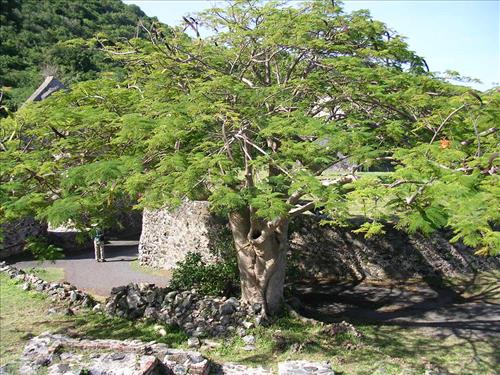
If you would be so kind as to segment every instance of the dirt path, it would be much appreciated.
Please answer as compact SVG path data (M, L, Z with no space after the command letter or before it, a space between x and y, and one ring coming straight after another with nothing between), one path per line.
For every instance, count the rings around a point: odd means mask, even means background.
M133 263L137 259L138 245L138 241L112 241L105 247L105 254L107 262L99 263L94 260L94 254L93 250L82 251L75 254L66 255L64 259L58 260L54 263L46 262L41 265L36 261L30 260L25 260L12 263L16 266L25 269L33 267L59 267L64 269L65 275L65 280L79 288L101 296L107 296L113 287L134 283L144 282L156 284L162 286L166 285L169 281L168 274L165 272L164 276L158 275L143 271Z
M443 287L433 287L423 284L416 285L403 283L384 285L371 285L367 283L359 284L332 284L297 287L298 297L302 304L302 313L306 316L325 322L333 322L344 320L359 324L380 324L423 329L433 334L445 336L451 334L459 336L466 334L481 337L493 337L500 338L500 306L498 298L498 288L491 290L487 293L465 297L455 289Z

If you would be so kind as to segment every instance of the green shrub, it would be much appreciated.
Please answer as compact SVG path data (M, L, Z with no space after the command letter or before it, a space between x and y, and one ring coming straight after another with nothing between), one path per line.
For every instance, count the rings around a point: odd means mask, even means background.
M25 249L30 251L36 259L42 262L45 261L54 261L64 257L63 249L56 246L48 243L46 239L41 237L29 237L25 246Z
M235 254L212 264L207 264L202 258L201 254L197 253L189 252L183 261L177 262L177 266L173 272L170 286L175 289L186 290L194 288L204 295L223 296L235 296L239 294L239 273Z

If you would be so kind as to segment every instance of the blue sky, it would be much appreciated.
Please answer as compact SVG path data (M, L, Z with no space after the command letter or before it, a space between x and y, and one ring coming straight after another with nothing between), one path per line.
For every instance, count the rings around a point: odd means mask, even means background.
M448 70L458 71L460 74L481 80L483 84L470 84L475 88L485 90L500 84L500 0L475 0L465 1L443 0L344 0L345 10L369 9L374 18L384 22L390 27L406 37L410 48L425 58L431 70L442 72ZM128 4L137 4L148 16L155 16L161 21L170 25L178 24L185 13L193 13L211 6L215 1L205 0L123 0Z

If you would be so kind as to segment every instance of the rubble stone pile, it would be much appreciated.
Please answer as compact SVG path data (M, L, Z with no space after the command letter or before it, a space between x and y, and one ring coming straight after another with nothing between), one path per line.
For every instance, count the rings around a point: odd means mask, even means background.
M131 284L112 289L111 294L106 303L105 310L109 314L130 319L142 318L146 320L162 324L178 326L189 335L194 337L217 336L223 336L230 333L236 333L243 335L244 331L260 323L259 316L261 306L256 304L252 307L243 307L237 298L211 297L201 295L194 290L188 291L179 291L157 287L153 284Z
M335 375L329 362L319 362L299 360L279 362L277 372L270 368L261 366L251 367L235 363L212 363L197 351L170 348L165 345L153 342L147 343L136 340L95 340L70 338L63 335L45 333L29 340L24 349L20 362L19 375L33 375L42 373L50 375L75 375L79 374L106 375L206 375L210 373L217 375L299 375Z

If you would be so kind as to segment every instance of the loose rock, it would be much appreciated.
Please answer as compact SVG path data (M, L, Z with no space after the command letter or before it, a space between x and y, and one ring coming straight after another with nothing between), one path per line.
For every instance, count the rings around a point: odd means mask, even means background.
M254 336L252 335L247 335L242 338L245 344L250 345L251 345L255 344L255 340L256 341Z
M301 360L291 361L282 362L278 364L278 375L336 375L328 362L313 362Z
M195 347L199 347L200 345L200 340L196 337L192 337L188 339L188 347L192 348Z

